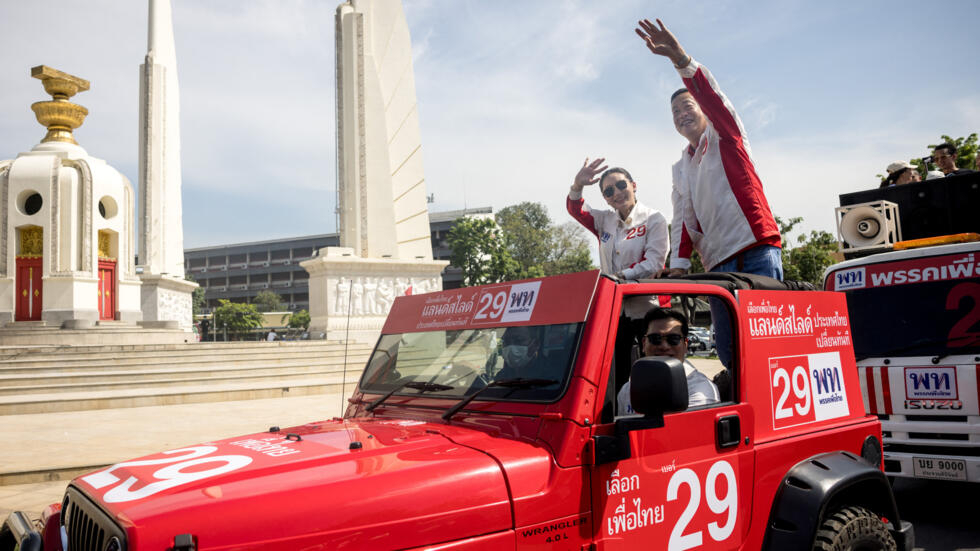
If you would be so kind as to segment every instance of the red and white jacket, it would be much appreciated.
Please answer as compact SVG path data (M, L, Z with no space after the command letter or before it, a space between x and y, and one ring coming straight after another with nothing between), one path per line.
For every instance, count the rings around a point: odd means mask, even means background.
M638 279L650 277L652 273L662 271L669 250L667 221L659 211L650 208L637 201L626 220L622 220L617 212L610 210L593 210L584 201L580 192L570 191L566 203L568 212L599 239L600 270L610 275L621 271L626 279Z
M678 70L687 88L695 99L708 120L707 127L696 149L689 145L682 153L681 158L673 167L673 217L671 231L673 250L670 264L671 268L689 268L692 249L699 251L705 269L709 270L741 252L758 245L781 246L779 230L765 196L761 182L756 172L743 126L732 105L708 70L692 59L686 67Z

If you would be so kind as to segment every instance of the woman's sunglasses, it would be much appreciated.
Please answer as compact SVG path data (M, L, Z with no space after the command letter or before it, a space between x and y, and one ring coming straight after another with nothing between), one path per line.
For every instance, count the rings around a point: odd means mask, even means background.
M628 185L628 181L624 180L620 180L615 183L615 188L621 191L626 189ZM603 190L604 197L612 197L615 192L613 185L610 185Z

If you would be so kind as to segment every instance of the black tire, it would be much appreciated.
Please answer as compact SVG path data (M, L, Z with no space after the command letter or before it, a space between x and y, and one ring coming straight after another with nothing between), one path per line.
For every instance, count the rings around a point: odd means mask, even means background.
M814 551L897 551L897 546L883 521L876 515L870 511L861 507L851 506L839 510L825 519L817 532L813 548Z

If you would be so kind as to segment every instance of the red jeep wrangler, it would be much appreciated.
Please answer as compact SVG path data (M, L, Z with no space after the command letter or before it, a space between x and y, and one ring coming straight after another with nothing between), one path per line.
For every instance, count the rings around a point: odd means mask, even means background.
M621 283L594 271L397 298L344 418L207 443L120 463L73 480L61 504L48 507L37 532L21 513L11 514L0 537L0 549L92 550L293 549L527 550L686 549L912 549L912 526L901 520L882 469L881 432L877 418L865 414L853 355L844 295L832 292L787 290L788 284L739 274L700 274L694 278ZM642 357L645 311L658 306L682 313L692 326L730 329L732 356L727 366L709 357ZM715 387L706 403L690 405L688 380ZM634 414L618 415L628 394ZM685 345L682 340L661 335L648 339Z

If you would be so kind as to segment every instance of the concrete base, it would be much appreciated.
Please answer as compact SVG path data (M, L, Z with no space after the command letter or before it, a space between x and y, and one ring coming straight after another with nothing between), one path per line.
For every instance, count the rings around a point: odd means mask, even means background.
M143 274L140 276L142 284L140 288L142 319L144 323L149 322L176 321L180 328L190 330L192 323L192 293L199 285L191 281L175 278L167 275Z
M119 322L120 321L136 323L134 322L139 322L143 320L143 316L141 311L133 311L121 310L117 312Z
M94 328L96 323L95 320L85 319L73 319L62 322L61 327L63 329L72 330L76 330L89 329Z
M74 321L89 321L93 323L100 318L98 310L88 309L56 310L51 309L42 311L41 318L50 325L59 325Z
M196 342L196 336L190 331L182 329L150 329L131 324L114 323L110 327L94 324L86 328L70 327L64 328L40 325L29 325L37 322L11 322L0 328L0 346L59 346L104 345L169 344Z
M319 251L317 256L300 264L310 274L309 285L311 322L309 331L312 336L324 332L327 339L351 340L373 344L377 339L395 297L441 290L441 274L449 262L431 260L369 259L357 257L351 248L339 247L327 247Z

